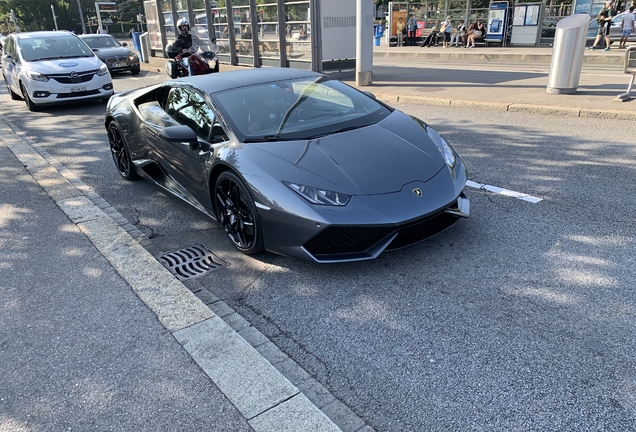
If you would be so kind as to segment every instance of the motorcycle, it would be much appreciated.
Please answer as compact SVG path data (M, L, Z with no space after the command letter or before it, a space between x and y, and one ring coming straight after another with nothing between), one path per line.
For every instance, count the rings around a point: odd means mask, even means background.
M186 52L179 52L174 50L171 44L166 47L166 53L169 58L165 66L167 74L173 79L192 75L201 75L219 72L219 62L215 50L209 46L204 46L200 44L194 45Z

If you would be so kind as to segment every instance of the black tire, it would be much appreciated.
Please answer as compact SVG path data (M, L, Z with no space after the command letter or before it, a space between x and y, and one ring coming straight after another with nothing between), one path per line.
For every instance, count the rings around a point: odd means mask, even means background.
M3 74L3 76L6 87L10 96L12 100L19 100L21 99L20 95L19 95L12 90L8 84L7 80L6 79Z
M124 138L116 122L112 121L108 126L107 132L112 156L116 167L121 176L125 179L131 181L136 179L139 177L130 156L129 150Z
M30 98L26 89L23 83L20 83L21 93L22 91L22 97L24 100L26 104L28 109L33 112L38 111L39 107L35 104L33 102Z
M130 69L131 74L134 75L138 75L140 72L140 67L136 67L138 68L134 68Z
M252 197L245 183L234 173L230 171L224 171L217 179L214 189L214 199L217 218L231 243L240 251L249 256L264 251L264 244L262 230L259 217Z

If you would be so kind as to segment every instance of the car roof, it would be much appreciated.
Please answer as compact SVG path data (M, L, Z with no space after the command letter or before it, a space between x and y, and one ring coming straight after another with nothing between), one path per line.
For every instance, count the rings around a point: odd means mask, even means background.
M104 38L106 37L113 38L115 37L109 34L104 34L94 33L92 34L85 34L77 35L81 38L85 38L89 37L94 38L99 37Z
M232 89L275 81L286 79L293 79L307 77L320 77L325 75L303 69L266 67L267 68L259 68L224 72L220 74L211 74L181 78L172 82L186 82L202 90L206 93L210 94Z
M11 35L17 39L30 39L46 37L74 36L74 34L68 31L36 31L32 32L28 32L12 33Z

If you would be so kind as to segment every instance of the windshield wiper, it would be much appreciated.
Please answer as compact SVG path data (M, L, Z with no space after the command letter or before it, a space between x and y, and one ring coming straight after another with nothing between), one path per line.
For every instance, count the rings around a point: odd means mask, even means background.
M298 139L294 138L284 138L279 135L266 135L268 136L258 137L249 137L244 139L243 142L246 143L264 142L287 141L294 141Z
M322 137L335 134L349 131L365 127L370 125L374 123L368 123L370 124L365 124L353 126L345 127L317 135L313 135L307 139L313 139Z

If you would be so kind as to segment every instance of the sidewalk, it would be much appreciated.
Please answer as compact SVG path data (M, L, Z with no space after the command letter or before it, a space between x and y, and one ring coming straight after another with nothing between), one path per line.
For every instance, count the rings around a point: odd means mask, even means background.
M415 103L445 106L472 107L497 111L517 111L543 114L608 119L636 120L636 99L624 102L616 100L616 96L626 92L631 76L623 73L624 50L614 49L608 52L586 50L583 59L583 67L576 93L571 95L546 93L552 51L551 47L478 47L473 49L432 47L389 47L384 44L378 47L374 46L374 62L373 85L363 87L388 103ZM142 63L142 69L165 74L165 58L151 58L149 63ZM341 80L355 86L355 80L351 74ZM243 68L221 64L221 71Z
M0 430L113 430L138 431L176 430L183 431L340 431L338 427L234 329L210 309L224 309L219 299L200 300L139 244L117 221L119 213L36 143L20 134L11 123L0 115L0 267L2 271L0 291Z

